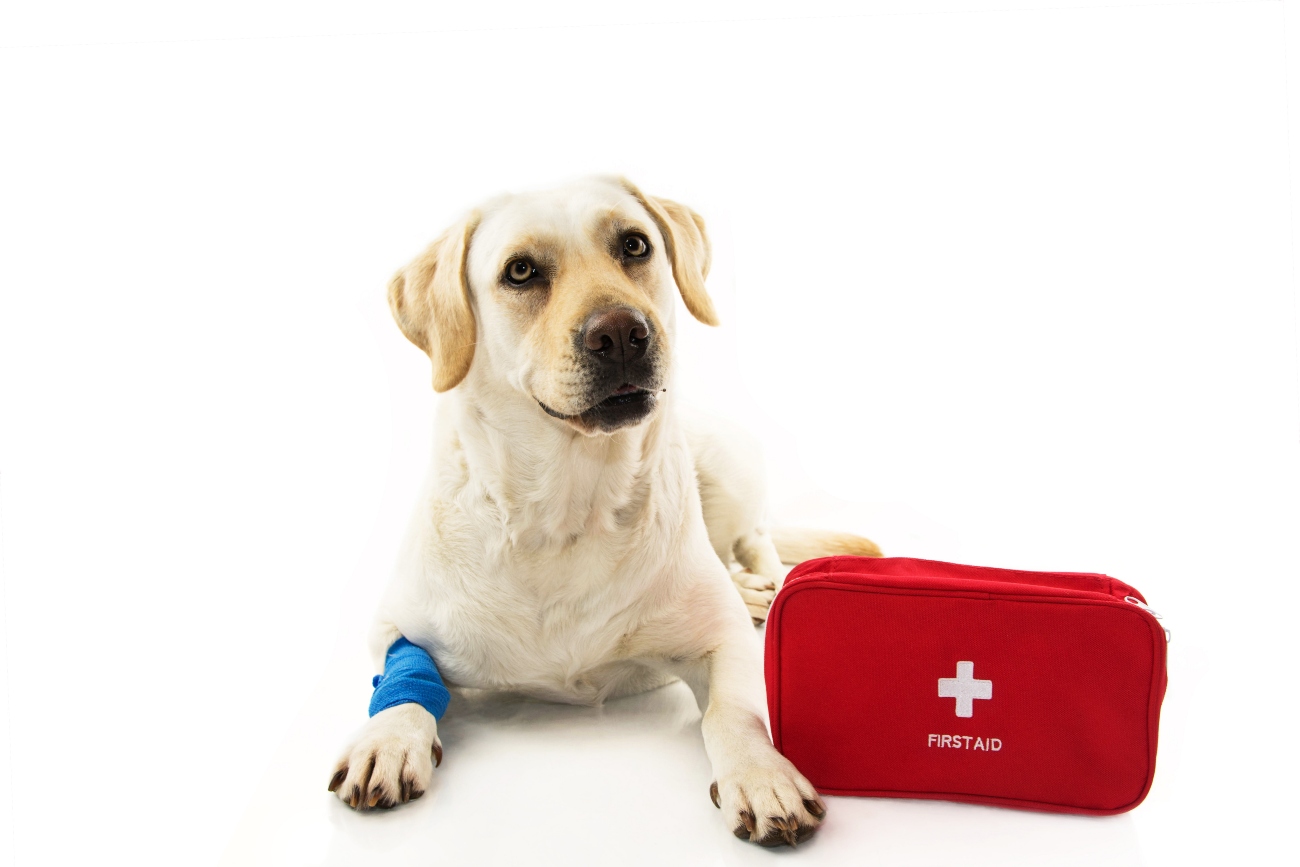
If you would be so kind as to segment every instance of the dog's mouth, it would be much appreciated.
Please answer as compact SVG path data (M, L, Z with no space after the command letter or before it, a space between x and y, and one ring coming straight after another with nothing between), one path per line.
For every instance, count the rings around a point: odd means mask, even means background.
M611 407L628 405L644 398L652 396L651 392L644 388L626 383L617 389L608 397L595 406L600 407Z
M536 401L546 413L558 419L569 422L585 431L602 430L608 432L638 422L648 415L653 408L657 398L657 393L640 386L625 382L602 400L575 414L563 414L551 408L541 401Z

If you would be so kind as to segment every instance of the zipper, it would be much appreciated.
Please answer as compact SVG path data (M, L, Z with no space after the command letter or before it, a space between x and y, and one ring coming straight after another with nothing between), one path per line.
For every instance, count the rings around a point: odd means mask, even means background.
M1162 616L1139 599L1133 596L1125 596L1123 601L1137 606L1150 614L1159 621L1164 632L1167 644L1171 641L1171 630L1164 626Z

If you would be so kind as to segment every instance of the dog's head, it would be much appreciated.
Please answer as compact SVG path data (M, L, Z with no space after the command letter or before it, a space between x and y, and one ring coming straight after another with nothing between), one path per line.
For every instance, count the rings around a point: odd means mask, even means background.
M718 324L705 284L711 252L701 217L682 205L644 195L626 180L600 178L545 192L503 197L485 205L446 232L389 283L389 303L405 336L431 356L436 391L453 389L473 371L475 380L516 392L550 416L586 434L609 432L640 422L651 414L668 374L675 293L679 290L689 311L703 323Z

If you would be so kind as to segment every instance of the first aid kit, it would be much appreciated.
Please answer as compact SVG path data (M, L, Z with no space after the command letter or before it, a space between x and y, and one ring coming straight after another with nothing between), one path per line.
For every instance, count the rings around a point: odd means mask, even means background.
M793 569L775 598L767 622L764 663L773 742L823 794L939 799L1048 811L1104 815L1130 811L1148 795L1155 768L1160 708L1166 686L1166 631L1138 589L1108 576L1094 573L1017 571L914 559L839 556L809 561Z

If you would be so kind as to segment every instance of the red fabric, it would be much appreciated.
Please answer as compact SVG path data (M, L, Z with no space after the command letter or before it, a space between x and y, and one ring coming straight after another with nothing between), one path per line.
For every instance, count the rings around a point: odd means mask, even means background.
M1060 812L1111 814L1131 810L1146 797L1154 773L1160 707L1166 684L1166 637L1157 619L1125 596L1146 602L1137 590L1105 575L1011 571L904 558L835 557L805 562L792 571L775 600L767 621L765 671L773 742L820 791L831 794L943 799ZM971 717L958 717L959 699L940 696L941 689L991 691L990 698L969 698ZM940 678L958 681L959 663L970 663L975 687L939 686Z

